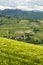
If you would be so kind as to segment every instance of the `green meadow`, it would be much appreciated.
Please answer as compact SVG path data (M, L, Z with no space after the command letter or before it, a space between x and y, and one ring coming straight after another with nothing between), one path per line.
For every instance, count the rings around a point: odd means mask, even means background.
M37 45L32 44L18 41L13 40L4 38L0 38L0 65L43 65L43 46Z

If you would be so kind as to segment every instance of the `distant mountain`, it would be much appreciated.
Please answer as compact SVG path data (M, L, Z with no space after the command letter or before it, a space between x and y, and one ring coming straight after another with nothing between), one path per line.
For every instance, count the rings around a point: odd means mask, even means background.
M3 15L7 15L13 17L20 18L24 18L29 19L27 18L34 19L43 19L43 12L41 11L23 11L18 9L12 10L14 9L7 9L3 10L0 10L0 14Z

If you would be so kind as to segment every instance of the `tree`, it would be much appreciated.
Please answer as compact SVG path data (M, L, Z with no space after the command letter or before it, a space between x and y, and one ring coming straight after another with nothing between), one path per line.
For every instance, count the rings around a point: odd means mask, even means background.
M43 43L43 39L41 39L41 43Z
M1 20L0 18L0 24L4 23L3 22L2 18Z
M34 27L33 32L37 33L37 31L41 31L37 28L35 28Z

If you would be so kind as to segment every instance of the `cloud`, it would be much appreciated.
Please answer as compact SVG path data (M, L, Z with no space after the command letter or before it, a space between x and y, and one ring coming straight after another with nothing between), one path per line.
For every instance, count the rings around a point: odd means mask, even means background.
M37 5L33 8L36 10L43 11L43 6L39 6Z
M2 10L7 9L19 9L27 11L32 11L36 10L39 11L43 11L43 6L40 6L37 5L33 6L18 6L14 7L6 6L0 6L1 11Z
M32 7L28 6L16 6L16 9L26 10L25 11L27 10L28 11L34 10Z
M43 0L1 0L0 3L0 9L3 9L1 10L6 9L14 9L12 8L16 9L27 10L31 11L30 10L32 11L35 10L43 11Z
M0 10L9 9L14 9L12 7L8 6L0 6Z
M35 10L39 11L43 11L43 6L40 6L36 5L34 6L19 6L15 7L18 9L25 10L31 11Z

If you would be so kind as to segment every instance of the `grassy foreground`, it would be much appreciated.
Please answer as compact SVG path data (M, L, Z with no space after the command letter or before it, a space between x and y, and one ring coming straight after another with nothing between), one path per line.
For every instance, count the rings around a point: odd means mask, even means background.
M43 46L34 45L32 44L28 44L26 43L13 40L2 38L0 38L0 65L43 65Z

